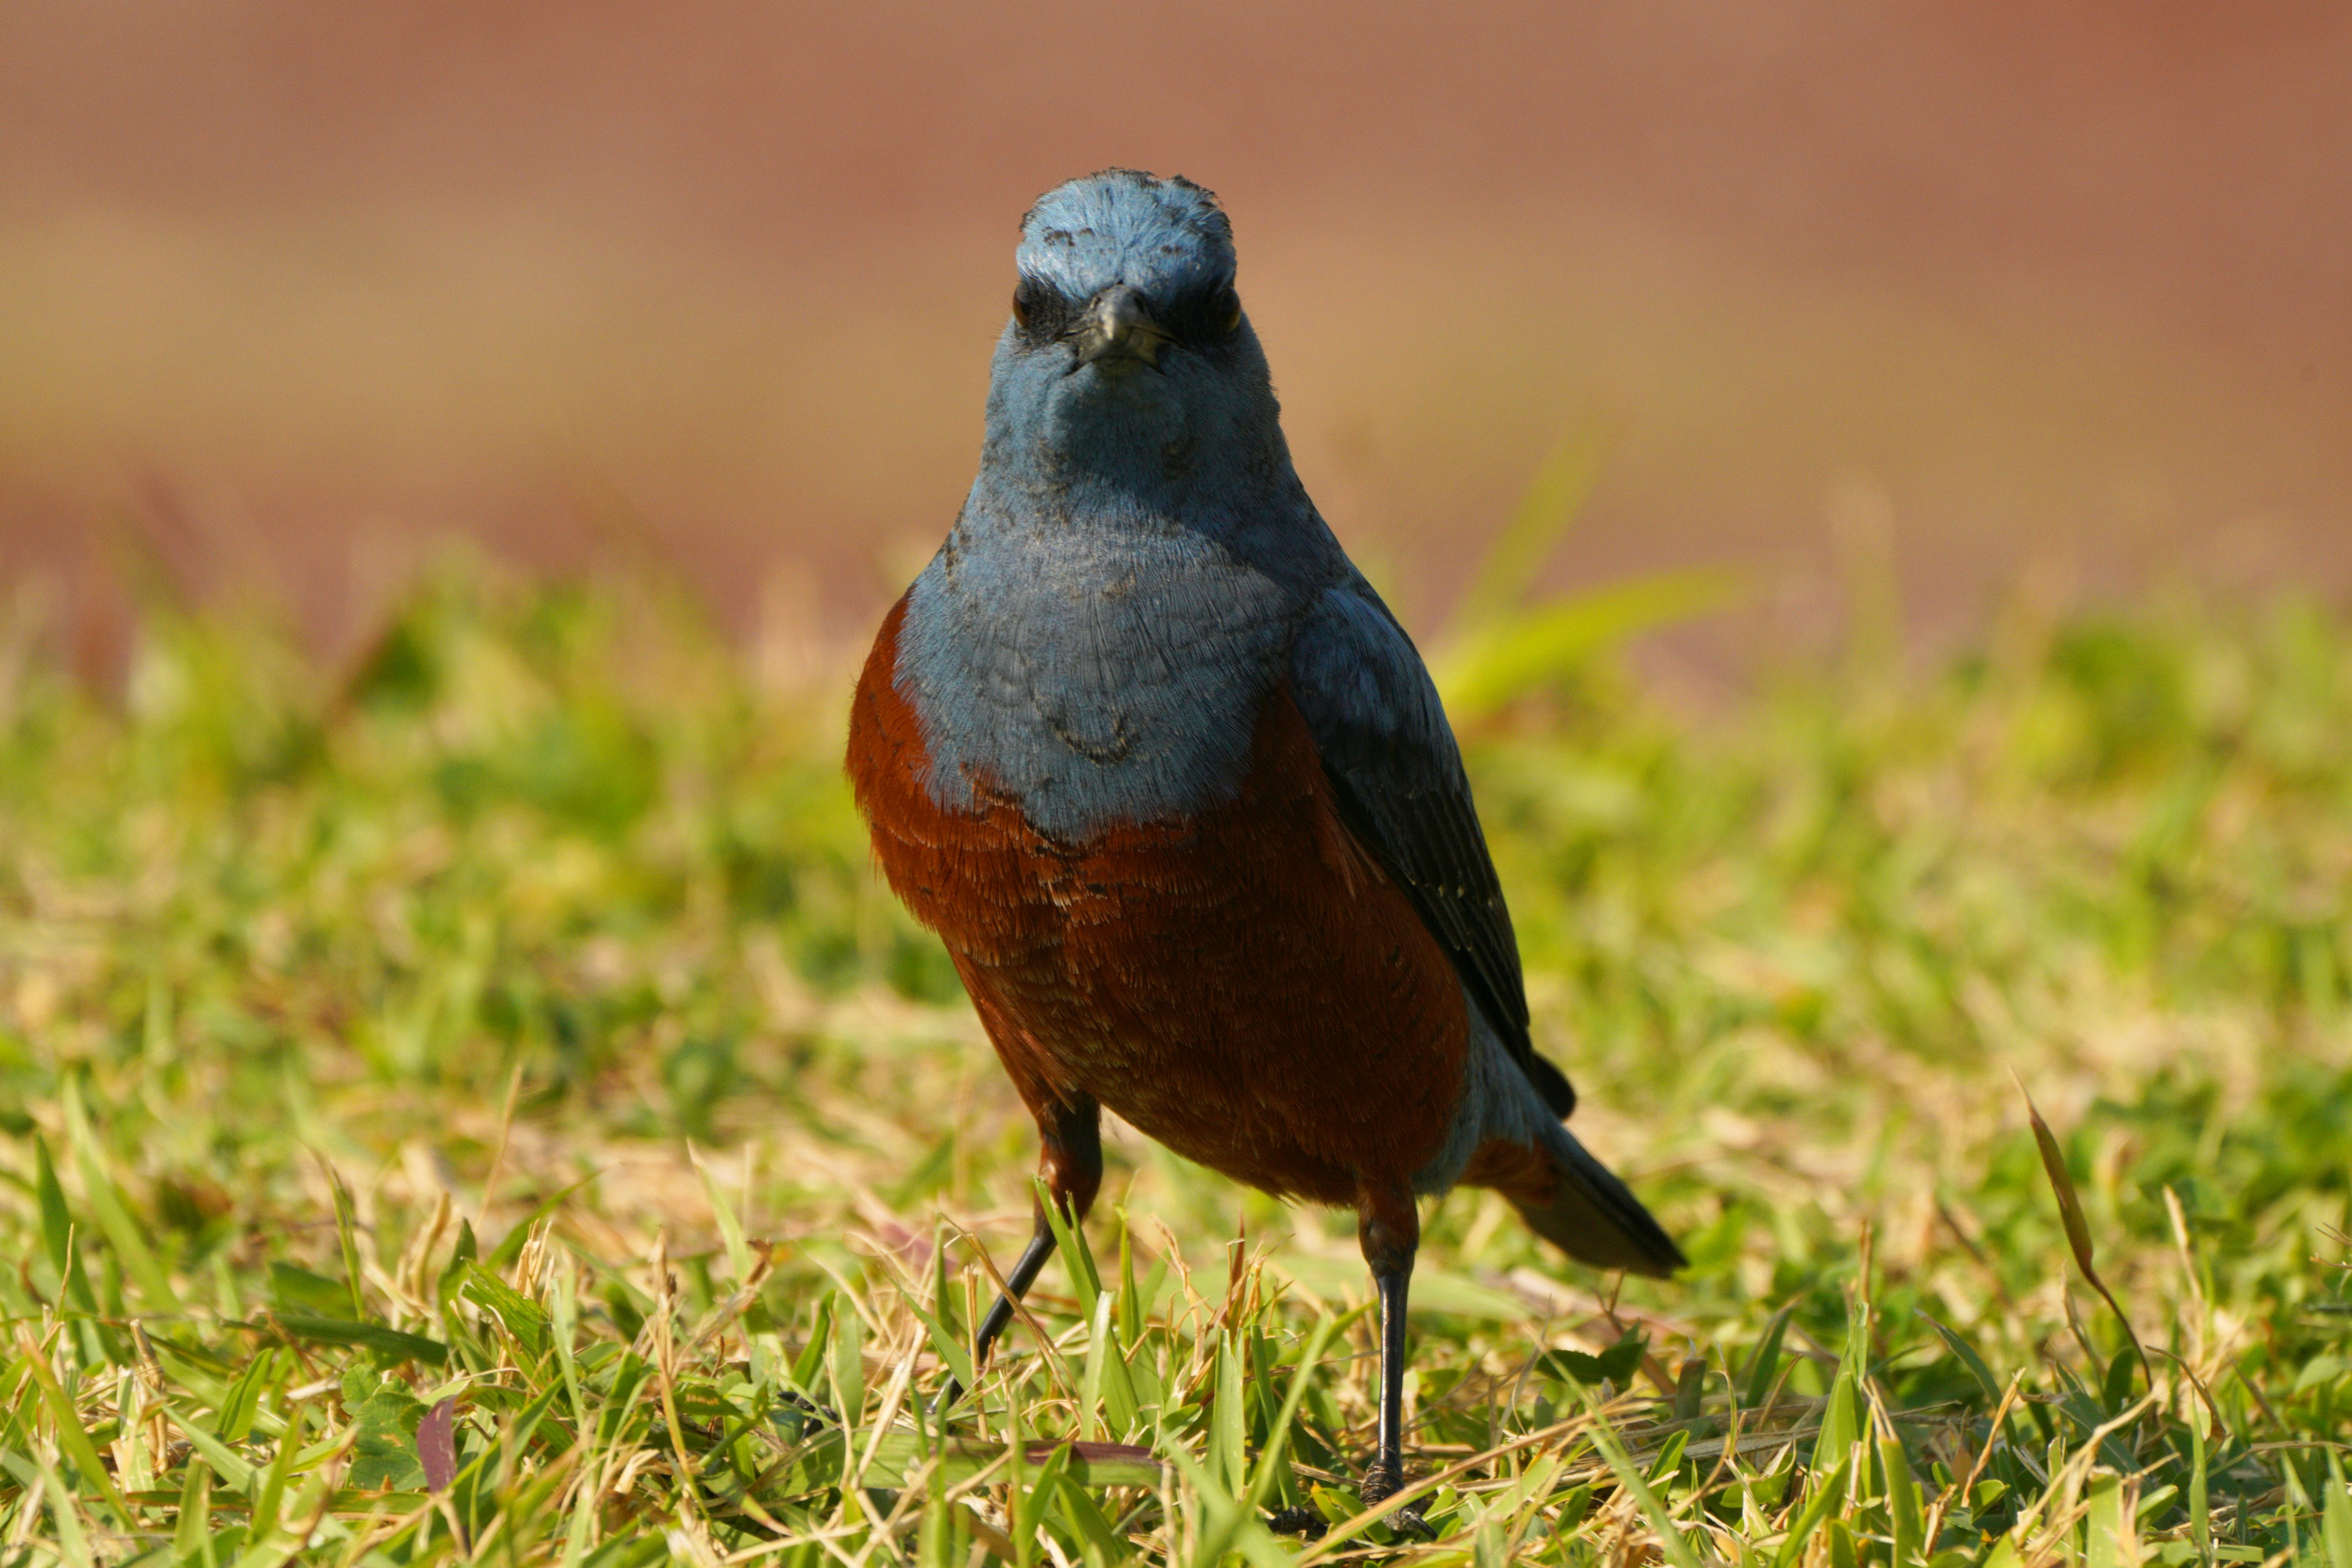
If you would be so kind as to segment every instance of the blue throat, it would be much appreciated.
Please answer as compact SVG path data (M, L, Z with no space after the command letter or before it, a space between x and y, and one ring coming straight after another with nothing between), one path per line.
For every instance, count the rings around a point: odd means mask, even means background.
M933 798L948 808L972 809L977 787L1016 800L1031 825L1056 840L1080 845L1112 825L1168 819L1229 799L1245 770L1259 710L1286 667L1295 630L1319 592L1351 571L1295 475L1262 350L1244 318L1210 341L1173 345L1151 363L1128 357L1084 363L1073 344L1009 322L995 349L981 470L952 532L911 589L898 644L898 680L924 723ZM1024 282L1066 314L1122 285L1171 318L1232 282L1231 233L1211 197L1189 184L1112 173L1051 192L1027 216L1017 258Z

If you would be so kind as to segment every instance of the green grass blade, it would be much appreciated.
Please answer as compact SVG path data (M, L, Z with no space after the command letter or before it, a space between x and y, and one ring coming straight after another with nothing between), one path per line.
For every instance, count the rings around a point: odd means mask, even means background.
M1110 1323L1116 1303L1107 1293L1097 1300L1079 1386L1077 1409L1081 1439L1091 1440L1102 1435L1101 1405L1105 1361L1117 1359L1117 1352L1111 1337Z
M362 1322L370 1317L365 1302L363 1272L358 1244L358 1226L352 1197L340 1172L322 1157L320 1162L330 1185L334 1210L339 1246L349 1297L351 1318Z
M102 1500L114 1517L127 1529L134 1519L114 1485L111 1475L81 1422L73 1400L66 1394L44 1350L26 1327L19 1326L16 1335L17 1349L23 1363L50 1411L59 1450L75 1466L83 1484ZM60 1507L69 1494L59 1490Z
M1890 1426L1878 1444L1880 1468L1887 1488L1885 1493L1892 1527L1891 1553L1895 1568L1915 1568L1923 1561L1924 1511L1917 1482L1911 1470L1904 1447Z
M394 1360L416 1361L437 1368L447 1363L450 1347L439 1342L375 1323L279 1313L276 1321L292 1336L309 1342L350 1345L363 1348Z
M1505 616L1526 600L1543 567L1586 504L1602 469L1602 444L1588 432L1564 437L1547 454L1501 531L1485 552L1455 612L1456 625L1470 628Z
M975 1384L975 1369L967 1345L961 1337L951 1332L938 1316L908 1301L906 1305L920 1322L932 1347L960 1387L970 1391Z
M2322 1518L2322 1536L2331 1568L2352 1568L2352 1491L2348 1491L2339 1455L2332 1448L2326 1456L2330 1477Z
M1257 1461L1243 1501L1245 1510L1262 1509L1274 1494L1286 1470L1293 1425L1328 1345L1340 1326L1339 1321L1325 1313L1318 1320L1300 1354L1299 1361L1271 1427L1271 1436Z
M837 1411L845 1426L853 1430L862 1424L866 1388L863 1352L865 1327L856 1308L844 1306L833 1312L831 1327L831 1347L827 1364Z
M0 1450L0 1464L17 1478L26 1492L18 1506L29 1513L46 1500L55 1525L54 1545L60 1561L69 1568L95 1568L95 1562L77 1507L77 1497L51 1467L37 1456L27 1457Z
M482 1266L475 1265L466 1270L459 1291L465 1298L493 1315L515 1343L535 1363L543 1360L550 1351L552 1326L545 1310Z
M201 1456L193 1458L186 1463L173 1542L174 1557L183 1562L199 1556L210 1533L210 1500L215 1470Z
M2192 1447L2189 1500L2191 1540L2200 1563L2212 1563L2213 1550L2206 1413L2201 1406L2192 1409L2189 1422Z
M58 1180L46 1139L37 1135L32 1139L36 1158L36 1190L44 1248L61 1280L69 1273L73 1224L62 1188Z
M1091 1320L1102 1287L1082 1226L1074 1226L1051 1196L1050 1191L1041 1180L1032 1184L1039 1212L1044 1215L1056 1242L1056 1249L1078 1300L1079 1317Z
M1598 589L1496 623L1471 634L1436 658L1432 668L1446 710L1457 723L1469 723L1588 666L1594 658L1635 636L1712 612L1736 598L1742 580L1718 568L1654 574Z
M723 1241L734 1279L739 1285L751 1278L753 1258L739 1219L710 1172L699 1150L688 1142L689 1156L700 1181Z
M169 1413L173 1421L184 1433L195 1451L215 1472L241 1492L251 1493L256 1471L251 1466L212 1432L206 1430L198 1420L184 1412L173 1410Z
M1807 1501L1799 1513L1774 1560L1775 1568L1792 1568L1803 1560L1803 1552L1811 1536L1843 1502L1853 1461L1851 1451L1826 1471L1815 1471Z
M285 1493L300 1446L299 1437L302 1426L299 1405L287 1408L285 1429L278 1437L270 1463L257 1478L249 1495L251 1501L249 1539L257 1544L265 1541L277 1528Z
M1760 1409L1769 1394L1778 1373L1787 1327L1796 1309L1793 1302L1776 1311L1759 1339L1747 1371L1742 1396L1743 1406L1751 1410Z
M1997 1408L2003 1395L2003 1387L1990 1366L1961 1334L1922 1310L1917 1315L1926 1321L1969 1372L1989 1401L1989 1409Z
M1240 1493L1244 1480L1245 1414L1242 1363L1231 1331L1220 1336L1216 1353L1214 1401L1212 1409L1208 1455L1209 1469L1228 1497Z
M176 1313L182 1306L166 1272L148 1245L144 1228L133 1219L107 1171L109 1163L89 1123L77 1080L69 1076L64 1083L61 1098L68 1132L82 1179L86 1201L107 1241L139 1288L150 1311Z
M2126 1518L2123 1478L2108 1475L2096 1478L2090 1484L2085 1519L2085 1568L2123 1568L2138 1561L2136 1547L2128 1536L2131 1522Z
M1661 1550L1675 1568L1701 1568L1698 1553L1622 1446L1593 1391L1580 1383L1571 1383L1591 1420L1591 1436L1619 1484L1633 1498L1637 1508L1658 1538Z

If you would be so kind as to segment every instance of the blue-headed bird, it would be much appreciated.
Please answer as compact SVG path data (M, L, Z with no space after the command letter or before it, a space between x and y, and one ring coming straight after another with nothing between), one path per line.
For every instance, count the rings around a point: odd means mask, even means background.
M1408 1284L1419 1237L1418 1200L1465 1183L1499 1190L1538 1233L1591 1266L1664 1276L1684 1258L1640 1202L1562 1125L1575 1097L1562 1072L1534 1050L1514 933L1449 722L1416 647L1321 519L1292 466L1264 352L1239 299L1230 221L1212 193L1187 181L1110 169L1049 191L1022 221L1012 312L995 348L980 471L951 531L881 626L854 698L847 767L882 869L899 898L943 940L1003 1066L1040 1129L1045 1189L1075 1225L1098 1192L1102 1108L1191 1160L1281 1197L1354 1209L1381 1314L1379 1433L1362 1493L1378 1501L1403 1485L1401 1419ZM1044 1212L1006 1285L1025 1291L1055 1245ZM975 1336L982 1355L1013 1315L1001 1298Z

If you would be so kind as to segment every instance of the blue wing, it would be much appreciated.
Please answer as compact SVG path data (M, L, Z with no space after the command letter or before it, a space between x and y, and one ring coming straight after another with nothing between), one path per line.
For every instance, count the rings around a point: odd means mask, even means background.
M1455 741L1431 678L1411 640L1370 586L1352 572L1313 602L1292 648L1291 692L1309 727L1345 823L1411 899L1423 923L1446 951L1472 1002L1480 1009L1554 1113L1565 1117L1574 1106L1574 1092L1559 1069L1533 1050L1521 967L1511 922L1478 819Z

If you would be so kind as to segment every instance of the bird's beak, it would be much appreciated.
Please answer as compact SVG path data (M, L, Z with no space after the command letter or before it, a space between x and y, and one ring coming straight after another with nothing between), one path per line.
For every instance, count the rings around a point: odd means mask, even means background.
M1142 296L1133 288L1119 283L1097 294L1075 336L1078 366L1111 359L1135 359L1153 366L1171 335L1153 320Z

